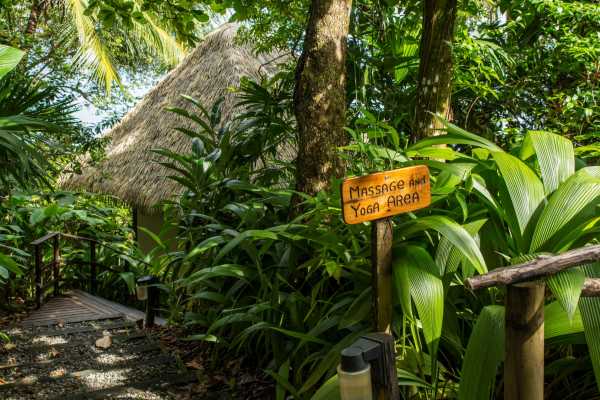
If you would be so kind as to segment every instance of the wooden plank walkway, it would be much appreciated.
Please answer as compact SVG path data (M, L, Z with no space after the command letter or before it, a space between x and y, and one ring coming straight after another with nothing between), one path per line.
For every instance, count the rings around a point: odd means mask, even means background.
M133 321L143 320L144 316L143 312L90 294L80 290L72 290L61 296L50 298L39 309L32 312L20 323L24 327L46 326L87 321L104 320L122 318ZM160 325L165 325L165 320L158 318L156 323Z

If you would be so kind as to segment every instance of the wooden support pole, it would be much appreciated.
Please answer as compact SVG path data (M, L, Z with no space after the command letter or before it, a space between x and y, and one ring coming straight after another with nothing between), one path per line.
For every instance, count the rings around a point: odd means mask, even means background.
M392 314L392 249L393 233L391 220L388 218L373 221L372 226L372 276L373 298L373 307L375 319L374 324L376 332L380 332L391 334Z
M146 303L146 308L145 321L144 326L147 328L155 326L155 315L156 313L155 308L158 304L158 296L159 294L158 289L154 286L148 286L148 297Z
M534 260L521 264L502 268L498 268L486 274L472 277L466 280L465 285L469 288L474 290L501 285L508 285L521 282L534 280L543 277L552 275L569 268L600 260L600 245L580 247L555 256L538 256Z
M531 282L507 286L506 299L505 353L504 376L504 400L543 400L544 395L544 304L545 284L541 282Z
M42 300L42 258L41 245L34 245L35 262L34 266L35 272L35 290L36 308L40 309Z
M95 295L97 292L97 274L96 251L96 243L92 241L89 242L90 246L90 288L91 294Z
M53 295L58 297L60 289L59 287L60 279L60 258L59 239L59 235L55 235L53 239Z

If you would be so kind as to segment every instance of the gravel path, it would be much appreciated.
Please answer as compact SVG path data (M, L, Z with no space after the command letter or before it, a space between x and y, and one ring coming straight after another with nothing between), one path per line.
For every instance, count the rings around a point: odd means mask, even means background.
M0 399L15 400L59 399L64 400L112 399L169 400L177 398L169 392L169 383L188 376L180 362L173 356L162 351L158 342L139 331L135 325L126 326L125 321L112 320L67 324L63 326L30 328L26 329L14 328L7 332L13 341L0 346ZM107 348L96 347L96 341L104 336L111 336L112 344Z

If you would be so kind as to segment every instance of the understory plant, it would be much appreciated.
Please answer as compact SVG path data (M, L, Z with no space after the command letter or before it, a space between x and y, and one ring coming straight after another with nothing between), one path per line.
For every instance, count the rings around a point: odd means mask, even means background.
M256 164L260 148L253 154L246 145L244 125L220 126L218 105L210 110L190 99L197 111L173 110L197 122L198 130L184 130L192 142L192 153L182 155L158 149L163 165L172 171L172 177L187 189L179 200L167 205L172 224L178 228L178 251L165 253L161 279L168 283L170 319L187 326L192 333L190 339L214 342L215 360L220 353L239 354L253 360L276 380L280 397L286 393L296 398L309 398L323 381L335 373L341 349L371 330L370 224L347 225L342 222L338 190L323 192L312 198L290 190L292 182L284 178L292 175L283 164L275 165L267 160ZM434 387L437 364L423 356L435 357L439 346L444 287L438 277L445 273L428 254L430 250L443 246L458 252L477 272L486 272L486 261L479 249L475 234L483 223L455 222L464 214L445 211L448 204L456 205L456 192L468 168L459 164L432 162L434 203L431 208L395 219L396 238L395 252L410 254L423 262L404 268L424 286L409 289L413 297L423 293L422 302L416 301L416 314L407 295L399 296L394 333L400 338L398 350L407 363L398 365L405 386ZM409 152L398 149L384 153L394 154L396 166L415 164L411 157L424 154L426 150ZM272 136L247 117L250 126L267 140ZM293 195L301 196L300 213L291 205ZM440 295L433 305L427 296L430 287ZM425 310L431 313L431 318L416 319ZM396 281L404 284L402 275ZM264 170L280 172L264 174ZM279 145L290 144L284 140Z
M413 315L414 308L432 360L437 358L439 376L433 376L433 398L448 396L446 384L440 390L435 384L437 379L446 379L448 370L452 365L463 364L456 380L457 385L449 389L460 399L480 399L493 397L498 368L503 359L504 327L503 290L493 288L478 292L476 302L461 284L469 276L499 267L523 262L540 254L555 253L597 242L599 230L600 167L588 167L576 158L572 142L555 133L534 131L528 132L521 144L509 153L487 140L447 123L447 134L425 139L410 147L408 151L436 153L436 158L445 158L449 165L461 165L463 172L457 194L462 195L463 226L477 241L486 263L483 267L474 263L444 237L429 254L423 252L419 258L404 250L394 261L395 282L404 316L416 322ZM551 347L551 366L561 362L576 371L589 372L590 360L599 383L598 328L595 318L600 304L595 298L580 298L584 278L598 276L598 264L566 270L546 280L554 298L547 301L545 337L548 343L559 342L561 347ZM589 357L581 355L588 363L574 362L571 355L580 352L582 330L589 350ZM548 385L566 385L570 378L552 371L548 376ZM585 386L574 389L586 398L597 389ZM465 336L465 316L470 326ZM436 150L440 144L453 146ZM560 396L558 389L550 396Z
M192 339L214 343L215 360L222 353L243 355L265 369L277 383L278 398L331 398L337 393L335 372L340 350L371 329L370 224L346 225L341 220L338 190L323 192L314 197L303 196L299 213L290 204L294 195L285 166L262 163L244 147L243 127L232 125L219 129L218 109L208 111L196 102L198 114L176 110L198 122L199 129L185 132L193 143L191 154L176 154L161 150L164 165L173 171L173 177L187 189L179 201L169 204L172 223L178 226L178 251L165 254L162 273L169 288L171 319L189 327ZM397 369L405 397L479 399L498 396L497 373L503 358L504 292L500 289L488 289L473 295L462 284L467 277L523 261L542 253L557 253L596 241L600 187L598 167L587 167L577 160L570 140L549 132L529 132L520 145L508 152L489 141L447 123L445 134L404 147L388 126L363 118L362 127L373 131L369 141L349 130L356 140L342 151L355 160L366 160L352 165L361 174L376 169L425 164L431 168L432 204L430 208L394 218L394 265L395 309L393 330L397 340ZM583 266L547 280L554 297L546 304L546 339L551 346L550 363L571 363L570 354L582 352L581 332L591 352L587 365L597 365L596 348L598 341L593 318L595 299L578 299L584 277L596 275L596 266ZM548 376L548 385L564 384L568 378L559 374ZM589 371L584 365L572 363L573 371ZM577 389L583 393L595 392L595 387L583 386ZM281 172L264 176L262 168Z

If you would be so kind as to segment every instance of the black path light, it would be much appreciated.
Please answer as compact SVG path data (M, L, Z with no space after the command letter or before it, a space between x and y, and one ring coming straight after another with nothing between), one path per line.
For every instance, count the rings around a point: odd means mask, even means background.
M158 289L155 285L159 282L157 277L148 275L149 276L144 276L137 279L137 283L136 292L138 300L146 301L145 327L150 327L154 325L155 315L155 307L158 302Z
M373 333L361 337L350 346L341 351L341 362L338 368L338 372L341 400L399 399L399 394L396 374L394 341L393 336L383 333Z

